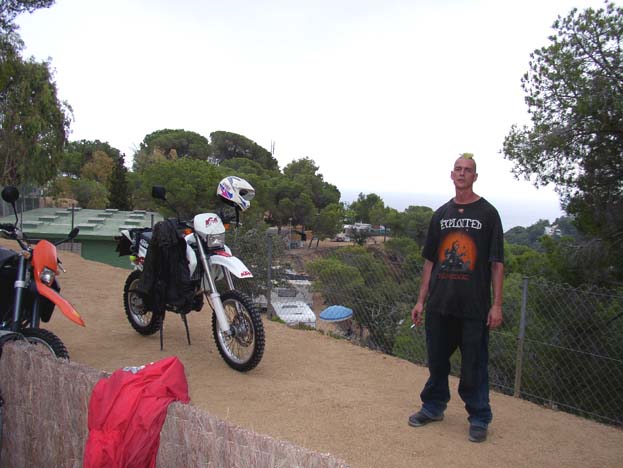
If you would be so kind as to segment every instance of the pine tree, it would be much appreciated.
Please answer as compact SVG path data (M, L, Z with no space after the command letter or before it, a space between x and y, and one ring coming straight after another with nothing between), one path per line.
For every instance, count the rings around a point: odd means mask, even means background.
M121 210L131 210L131 204L129 198L127 177L127 170L123 163L124 159L124 155L121 155L113 169L110 179L110 185L109 208L115 208Z

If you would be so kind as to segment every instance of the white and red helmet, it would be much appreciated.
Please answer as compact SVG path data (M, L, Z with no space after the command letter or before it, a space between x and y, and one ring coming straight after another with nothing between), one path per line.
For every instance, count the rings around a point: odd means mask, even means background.
M251 205L250 201L255 197L255 189L245 180L236 176L228 176L220 181L217 190L217 196L226 203L238 207L243 211L247 210Z

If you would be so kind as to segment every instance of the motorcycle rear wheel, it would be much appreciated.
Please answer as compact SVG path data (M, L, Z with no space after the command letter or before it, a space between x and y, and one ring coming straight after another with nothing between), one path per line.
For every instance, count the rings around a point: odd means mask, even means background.
M263 325L259 310L248 296L236 290L230 290L221 295L221 299L232 333L231 337L224 335L220 329L216 315L213 312L212 323L213 335L220 355L232 369L242 372L249 371L258 365L263 355L265 344L265 337Z
M37 346L41 346L49 351L58 358L63 358L69 360L69 354L63 342L53 333L47 330L39 328L26 328L21 330L21 333L28 342Z
M143 335L151 335L159 331L162 325L164 314L157 314L148 310L141 296L137 293L133 291L138 287L141 277L142 272L138 270L134 270L127 278L124 286L123 297L124 308L127 319L134 330Z

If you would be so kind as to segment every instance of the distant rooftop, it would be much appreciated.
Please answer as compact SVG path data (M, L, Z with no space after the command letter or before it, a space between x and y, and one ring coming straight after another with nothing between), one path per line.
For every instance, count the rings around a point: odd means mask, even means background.
M32 238L44 237L51 238L62 238L75 226L79 227L80 231L78 238L101 239L110 239L119 235L120 230L141 227L150 227L164 218L159 214L142 210L122 211L114 209L104 209L100 210L88 209L77 208L40 208L27 211L20 215L23 231ZM0 218L0 223L11 223L15 222L15 217L11 215Z

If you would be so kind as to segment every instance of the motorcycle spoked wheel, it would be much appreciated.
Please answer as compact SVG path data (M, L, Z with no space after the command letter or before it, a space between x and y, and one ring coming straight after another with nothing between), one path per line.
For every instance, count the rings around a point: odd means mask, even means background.
M19 331L29 343L46 348L54 355L58 358L63 358L69 360L69 354L63 342L53 333L47 330L39 328L26 328Z
M162 325L164 314L157 314L147 309L142 297L132 290L137 288L139 284L142 272L138 270L134 270L127 278L124 286L123 297L124 308L127 319L134 330L143 335L151 335L159 331Z
M235 290L230 290L221 295L221 299L232 333L229 337L224 335L219 328L216 314L213 313L212 322L213 335L220 355L230 367L238 371L245 372L255 368L259 363L263 355L265 343L264 330L259 310L247 295Z

